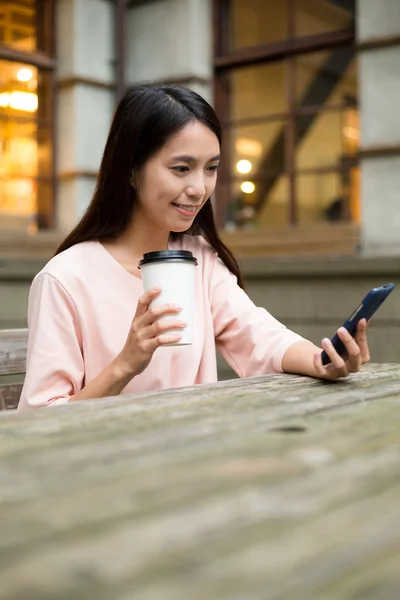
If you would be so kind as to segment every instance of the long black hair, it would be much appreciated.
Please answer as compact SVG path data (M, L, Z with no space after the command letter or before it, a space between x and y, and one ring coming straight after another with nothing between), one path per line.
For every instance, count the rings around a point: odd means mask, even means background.
M167 141L170 137L191 122L196 120L207 126L217 137L221 145L221 126L215 111L202 97L190 89L175 85L147 84L128 90L119 102L114 115L102 159L95 189L91 202L82 218L57 249L56 254L84 241L115 239L122 235L130 223L134 212L135 200L135 192L130 182L132 173L141 169L150 157L156 153ZM231 272L237 277L239 285L243 288L243 281L238 264L231 252L220 239L215 225L211 200L209 198L196 217L191 228L184 233L192 235L202 235L215 250L219 257ZM170 233L176 238L184 234Z

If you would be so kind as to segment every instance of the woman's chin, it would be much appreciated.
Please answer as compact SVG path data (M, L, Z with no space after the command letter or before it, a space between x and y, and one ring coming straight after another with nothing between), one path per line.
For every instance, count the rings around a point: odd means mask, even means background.
M170 231L174 233L184 233L186 232L192 227L194 219L190 221L185 223L177 223L171 224L171 228Z

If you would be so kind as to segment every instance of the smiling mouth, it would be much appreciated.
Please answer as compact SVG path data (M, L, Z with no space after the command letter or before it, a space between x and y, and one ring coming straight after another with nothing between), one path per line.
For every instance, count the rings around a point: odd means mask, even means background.
M194 212L198 209L199 205L194 205L196 206L190 205L185 205L172 202L173 205L183 210L190 212Z

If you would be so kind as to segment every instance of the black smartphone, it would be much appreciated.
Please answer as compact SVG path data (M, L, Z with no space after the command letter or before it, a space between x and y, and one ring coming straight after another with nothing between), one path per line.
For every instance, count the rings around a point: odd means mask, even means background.
M358 322L365 318L368 322L379 307L392 291L394 287L394 283L389 283L389 284L379 287L371 289L351 316L343 323L343 326L354 338ZM345 346L336 333L331 339L331 341L337 353L343 358L347 357L347 352ZM325 351L322 351L321 357L323 366L329 364L331 361L329 357Z

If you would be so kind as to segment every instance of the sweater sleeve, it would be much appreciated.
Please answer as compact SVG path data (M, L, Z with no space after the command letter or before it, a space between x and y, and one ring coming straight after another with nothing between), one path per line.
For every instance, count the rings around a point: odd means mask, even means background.
M52 276L46 273L37 275L31 286L28 307L28 339L26 375L18 408L23 409L61 404L67 403L71 396L78 392L83 387L84 379L84 363L81 345L80 331L76 309L69 295L60 283Z
M234 371L241 377L246 377L271 373L282 372L282 359L287 349L293 344L305 339L288 329L263 308L256 306L238 284L237 279L214 253L211 258L212 262L210 283L211 306L216 344L222 355Z

